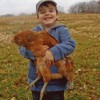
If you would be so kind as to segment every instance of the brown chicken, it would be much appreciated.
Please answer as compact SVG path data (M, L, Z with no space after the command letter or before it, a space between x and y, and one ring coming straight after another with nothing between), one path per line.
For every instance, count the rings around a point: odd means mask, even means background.
M41 57L41 54L44 47L44 45L46 45L50 48L57 44L58 44L58 42L54 37L50 35L45 31L38 32L34 32L30 30L26 30L28 31L24 31L17 34L16 33L13 40L18 46L22 46L32 51L32 52L36 57L37 73L38 77L30 84L29 84L28 88L29 88L35 85L36 82L41 78L43 78L44 84L43 88L42 88L40 96L40 100L42 100L46 87L48 83L51 79L58 79L63 77L67 77L66 78L68 81L68 88L71 89L73 88L73 62L71 58L69 57L65 57L65 58L58 61L54 61L56 62L54 63L57 67L59 71L58 73L54 74L52 74L52 73L48 67L47 67L43 57Z

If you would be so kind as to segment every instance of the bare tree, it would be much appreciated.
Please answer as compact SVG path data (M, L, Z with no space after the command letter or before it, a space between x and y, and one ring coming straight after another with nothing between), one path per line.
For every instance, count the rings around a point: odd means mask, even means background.
M58 6L57 9L59 13L66 13L64 11L64 7L60 6Z
M100 1L95 1L93 0L89 2L85 2L74 4L76 5L71 6L68 12L71 13L100 13Z

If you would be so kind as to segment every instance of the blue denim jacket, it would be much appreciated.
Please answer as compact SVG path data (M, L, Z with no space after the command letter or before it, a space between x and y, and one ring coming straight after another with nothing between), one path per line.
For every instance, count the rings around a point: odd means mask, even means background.
M53 36L53 37L59 41L59 44L56 44L54 47L50 48L50 50L53 54L56 61L65 57L66 56L67 56L73 52L75 48L75 41L71 39L71 37L67 28L63 25L57 25L55 26L48 31L49 34ZM31 51L26 49L27 48L21 47L19 49L20 54L24 56L25 58L30 59L29 65L28 78L29 83L33 81L35 79L36 79L37 76L36 71L36 66L30 61L35 59L34 56ZM61 78L63 79L51 80L48 84L46 90L47 91L61 91L66 89L67 88L66 86L67 82L65 78ZM32 90L36 91L40 91L43 85L44 84L42 79L38 81L35 85L35 87L32 87ZM35 31L40 31L45 29L41 26L43 25L39 25L37 26L31 30ZM57 73L58 71L57 67L56 66L52 66L50 70L51 70L52 73Z

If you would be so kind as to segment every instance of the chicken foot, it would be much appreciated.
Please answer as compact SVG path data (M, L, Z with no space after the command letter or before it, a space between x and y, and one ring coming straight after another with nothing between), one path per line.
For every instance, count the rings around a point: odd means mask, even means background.
M42 100L46 89L48 82L45 82L42 89L40 93L40 100Z
M29 84L26 88L28 91L31 87L35 86L35 84L40 78L41 77L37 77L33 82Z

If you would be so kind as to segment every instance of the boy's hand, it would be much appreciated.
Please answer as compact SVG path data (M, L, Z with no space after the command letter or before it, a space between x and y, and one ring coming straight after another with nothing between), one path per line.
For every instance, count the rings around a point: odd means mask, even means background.
M45 54L44 59L46 63L47 67L51 67L53 65L54 61L54 57L51 51L47 50Z
M33 52L36 57L40 56L44 57L46 52L47 51L49 47L46 45L44 45L40 46L42 45L37 45L34 49L34 51ZM32 49L31 48L31 50L32 50Z

